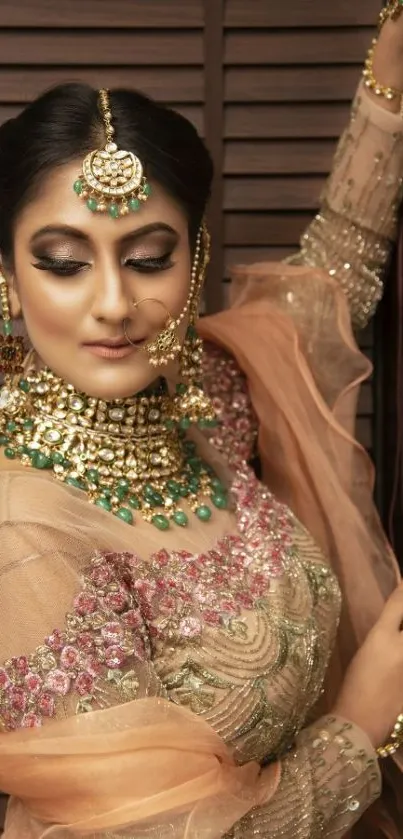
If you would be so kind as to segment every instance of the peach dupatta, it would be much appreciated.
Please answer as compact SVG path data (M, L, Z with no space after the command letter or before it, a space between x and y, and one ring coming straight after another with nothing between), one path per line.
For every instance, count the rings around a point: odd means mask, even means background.
M349 662L380 614L386 600L400 580L400 571L381 525L373 500L374 470L368 455L354 437L356 411L360 384L371 375L372 365L360 351L352 334L350 314L344 293L325 271L304 266L294 266L281 263L261 263L233 269L231 288L231 308L216 315L200 319L199 331L203 338L219 345L236 358L247 379L250 396L258 421L258 448L264 481L272 492L289 506L318 542L337 575L343 596L342 615L335 648L327 674L324 694L315 712L317 716L331 709ZM401 748L387 767L383 764L384 796L364 817L353 832L368 839L382 836L398 839L403 835L403 756Z
M252 807L271 798L278 786L280 775L280 764L273 764L260 778L260 767L255 762L236 767L227 746L208 724L191 712L164 699L145 698L49 724L40 730L21 730L0 738L0 788L14 796L7 817L5 837L9 839L64 839L68 837L98 837L113 829L113 836L128 836L146 830L148 836L186 837L190 839L218 839Z

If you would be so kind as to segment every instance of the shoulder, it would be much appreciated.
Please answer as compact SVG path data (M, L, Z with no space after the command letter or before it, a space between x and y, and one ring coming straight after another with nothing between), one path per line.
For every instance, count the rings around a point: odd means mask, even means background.
M203 382L206 391L212 400L219 423L218 427L210 434L210 442L232 462L248 460L254 455L257 433L257 421L250 398L247 379L234 357L220 347L207 341L204 345Z

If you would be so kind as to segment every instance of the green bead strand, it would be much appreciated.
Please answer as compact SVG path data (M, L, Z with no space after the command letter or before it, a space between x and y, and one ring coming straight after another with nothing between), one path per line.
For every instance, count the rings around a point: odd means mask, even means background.
M154 526L158 529L162 531L169 529L169 521L167 517L161 514L157 514L152 517L152 522Z
M188 516L183 511L179 510L177 510L173 515L173 521L179 526L184 527L188 525Z
M196 514L198 518L202 521L209 521L211 517L212 513L210 508L206 505L200 505L195 511Z
M109 500L105 497L100 497L95 501L95 505L109 512L111 511L112 507L112 506Z
M133 524L134 520L133 514L132 513L128 508L122 507L123 508L119 508L116 512L115 515L123 521L129 524Z

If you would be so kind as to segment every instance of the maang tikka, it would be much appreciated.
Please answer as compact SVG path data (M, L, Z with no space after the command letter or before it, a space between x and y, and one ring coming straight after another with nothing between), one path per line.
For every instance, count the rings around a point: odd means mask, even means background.
M147 200L151 192L151 188L145 177L142 163L134 153L119 148L114 140L114 128L112 124L112 115L108 90L102 88L99 92L99 108L104 125L106 140L104 147L90 152L84 159L81 173L74 183L73 188L75 192L80 198L84 199L89 210L93 212L106 212L113 218L118 218L130 212L135 212L139 210L143 202Z

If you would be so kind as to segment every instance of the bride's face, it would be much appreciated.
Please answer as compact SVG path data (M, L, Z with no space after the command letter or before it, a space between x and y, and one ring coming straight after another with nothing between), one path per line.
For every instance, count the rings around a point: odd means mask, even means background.
M128 396L143 389L155 379L156 369L149 366L143 343L161 331L167 319L167 309L175 319L182 311L188 295L191 269L187 219L182 209L154 182L151 195L138 212L114 220L106 214L93 214L75 194L72 187L80 167L73 163L60 168L48 175L37 195L22 211L15 226L13 268L9 276L13 315L22 314L30 340L42 364L48 366L58 375L89 395L107 400ZM135 308L132 303L151 298L162 303L146 302ZM124 334L123 321L127 333L136 346L128 344ZM112 341L116 347L106 346Z

